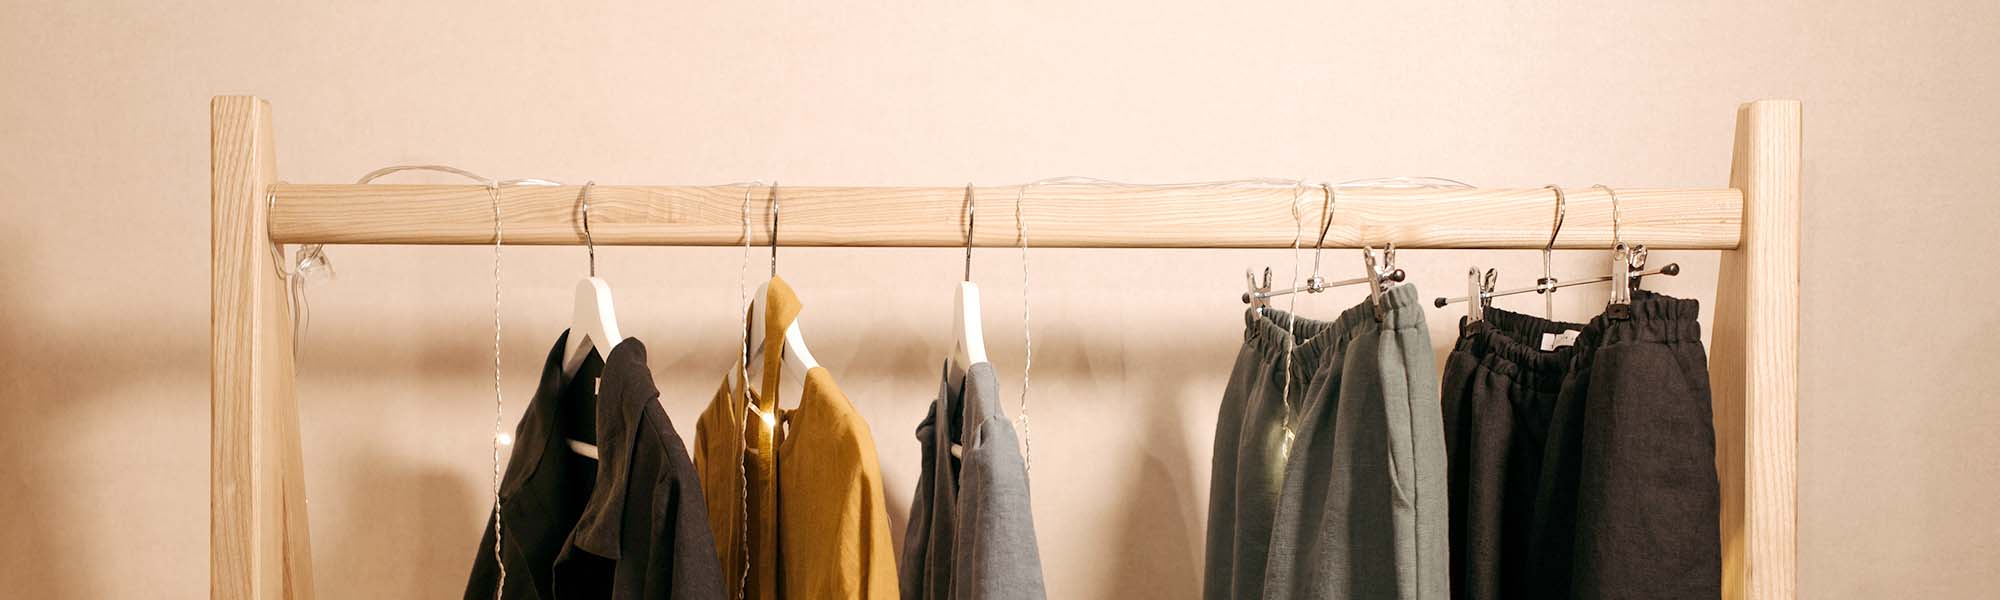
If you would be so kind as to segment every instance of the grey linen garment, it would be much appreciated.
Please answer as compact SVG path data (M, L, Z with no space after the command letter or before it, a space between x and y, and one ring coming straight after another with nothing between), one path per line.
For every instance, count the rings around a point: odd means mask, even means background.
M990 364L982 362L970 366L961 385L954 388L948 376L942 378L940 394L916 432L925 465L919 478L899 562L902 599L1038 599L1046 597L1030 506L1027 474L1015 431L998 402L997 381ZM953 442L963 446L960 458L949 453Z
M1414 285L1400 285L1385 291L1381 300L1386 314L1378 323L1371 302L1364 300L1314 337L1330 336L1328 349L1308 387L1302 414L1293 427L1297 436L1287 458L1270 540L1263 595L1267 599L1341 598L1445 600L1449 587L1447 469L1437 375L1429 336Z
M1222 399L1214 440L1205 549L1204 599L1261 598L1273 516L1283 476L1287 393L1293 416L1299 412L1309 383L1335 336L1329 334L1335 323L1294 317L1282 310L1246 310L1244 339ZM1294 331L1302 339L1293 349L1290 387L1285 386L1286 352Z

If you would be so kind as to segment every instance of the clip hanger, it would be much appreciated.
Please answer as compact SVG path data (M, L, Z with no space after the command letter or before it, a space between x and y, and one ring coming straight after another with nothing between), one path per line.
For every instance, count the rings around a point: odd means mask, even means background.
M1614 251L1625 253L1613 258L1614 267L1630 257L1636 252L1637 264L1630 267L1624 272L1630 282L1635 282L1641 277L1654 275L1673 276L1680 274L1681 269L1677 263L1670 263L1654 270L1642 270L1644 263L1644 249L1629 250L1621 248ZM1467 302L1475 297L1481 298L1489 305L1492 298L1542 291L1545 287L1538 285L1498 291L1475 292L1463 297L1439 297L1434 300L1434 306L1441 308L1456 303ZM1614 276L1600 276L1592 278L1562 282L1547 288L1556 289L1613 281ZM1629 304L1629 289L1624 304Z
M1261 286L1254 269L1246 269L1245 273L1248 290L1242 296L1242 301L1250 305L1261 314L1269 305L1269 300L1273 293L1271 289L1272 270L1267 266L1263 272L1263 277Z
M1466 297L1468 306L1467 323L1482 321L1489 306L1494 289L1497 270L1489 268L1482 273L1478 266L1472 266L1468 272L1468 293ZM1441 309L1447 304L1444 298L1439 298L1435 305Z
M1627 246L1620 233L1621 217L1618 196L1612 188L1598 183L1592 188L1604 190L1609 196L1612 204L1613 246L1611 260L1611 274L1606 278L1612 282L1612 289L1605 313L1609 317L1619 319L1630 318L1631 293L1639 284L1640 277L1647 274L1643 270L1648 253L1644 244ZM1662 270L1662 274L1673 275L1679 273L1678 265L1670 263L1673 273Z
M1645 270L1647 251L1643 245L1627 246L1620 237L1617 195L1609 187L1598 185L1592 188L1603 189L1610 195L1613 206L1613 245L1612 267L1609 275L1558 283L1551 278L1547 283L1538 282L1535 286L1518 288L1501 291L1471 292L1466 296L1449 298L1441 297L1435 299L1434 305L1441 308L1451 304L1481 298L1489 302L1493 298L1528 293L1549 293L1562 288L1608 282L1613 282L1606 314L1614 318L1624 318L1629 315L1631 290L1637 287L1641 277L1654 275L1677 276L1682 271L1678 263L1670 263L1654 270Z
M1296 293L1320 293L1332 288L1367 283L1371 284L1371 296L1379 301L1379 291L1384 281L1403 282L1407 275L1401 270L1393 267L1393 243L1387 254L1389 265L1380 271L1375 270L1372 255L1367 263L1369 275L1336 281L1327 281L1321 273L1320 265L1325 241L1333 222L1333 211L1336 201L1336 193L1333 186L1322 183L1324 197L1319 236L1315 244L1312 274L1302 285L1294 288L1273 290L1270 286L1270 269L1266 267L1261 287L1250 270L1246 270L1246 277L1249 281L1249 289L1242 297L1242 301L1260 310L1268 306L1269 298Z
M1363 258L1367 275L1359 279L1368 282L1370 289L1370 298L1376 320L1380 323L1386 316L1386 310L1382 304L1382 296L1385 290L1397 283L1405 280L1405 273L1394 265L1396 251L1394 242L1388 242L1382 252L1379 264L1374 247L1364 245Z

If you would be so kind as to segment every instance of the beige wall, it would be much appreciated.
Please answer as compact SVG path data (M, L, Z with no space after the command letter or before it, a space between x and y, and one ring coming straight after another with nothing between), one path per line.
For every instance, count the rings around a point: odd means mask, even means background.
M203 597L207 579L207 98L253 92L274 103L281 177L294 182L341 182L388 163L442 161L498 176L637 183L694 183L765 179L804 184L1002 184L1070 174L1139 181L1445 175L1487 185L1718 185L1726 182L1735 104L1760 97L1802 98L1806 117L1800 496L1800 593L1809 598L1974 597L1989 589L2000 541L2000 405L1983 370L2000 361L1994 282L2000 49L1994 3L1708 2L1679 7L1554 5L1363 8L1231 3L1231 7L966 3L864 9L678 2L588 7L316 3L8 2L0 10L0 199L0 561L0 596L40 598ZM1237 295L1243 267L1293 264L1289 251L1036 251L1032 254L1034 503L1052 596L1193 598L1198 584L1212 421L1240 328ZM491 251L483 248L332 247L340 277L314 286L300 377L316 565L323 597L448 597L460 588L489 499ZM935 384L960 257L950 250L784 250L781 269L803 296L811 345L872 423L899 524L915 477L913 427ZM615 285L626 331L649 342L668 411L684 432L728 362L737 308L738 250L608 248L599 271ZM524 406L541 355L564 324L569 289L585 266L581 249L522 248L505 253L505 391L509 426ZM1021 386L1021 275L1014 251L981 251L975 273L986 291L992 353L1010 395ZM1416 286L1445 293L1470 260L1499 265L1512 282L1533 277L1535 253L1408 252ZM1714 253L1679 253L1688 273L1659 287L1708 300L1714 287ZM1564 294L1560 315L1583 319L1603 297L1600 290ZM1360 296L1347 290L1302 305L1308 315L1331 315ZM1561 254L1562 273L1595 273L1599 252ZM1448 343L1450 315L1432 311L1433 340ZM1352 251L1329 259L1335 273L1357 269Z

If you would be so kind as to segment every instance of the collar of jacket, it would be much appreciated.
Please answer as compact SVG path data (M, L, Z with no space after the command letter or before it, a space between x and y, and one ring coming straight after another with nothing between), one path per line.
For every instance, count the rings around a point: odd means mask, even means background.
M560 433L558 405L565 391L560 364L568 335L567 330L557 341L545 360L541 380L517 430L515 446L500 492L502 504L502 527L571 526L571 532L557 562L568 558L573 547L613 560L621 558L620 535L633 452L645 402L654 402L659 394L647 365L646 350L640 340L629 338L614 346L600 376L595 427L599 455L593 491L580 517L575 524L550 523L512 501L523 494L541 493L541 487L558 484L554 481L540 481L535 476L551 453L569 451Z
M776 414L779 394L775 393L779 385L782 366L785 333L793 324L802 310L802 302L786 282L774 275L768 283L766 290L763 365L759 390L764 393L749 400L757 403L760 410L768 414Z

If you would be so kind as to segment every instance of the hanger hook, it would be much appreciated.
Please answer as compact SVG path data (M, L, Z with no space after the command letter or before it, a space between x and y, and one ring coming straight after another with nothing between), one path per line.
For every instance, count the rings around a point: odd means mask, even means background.
M970 282L976 213L975 196L973 183L968 182L965 189L965 213L966 225L965 266L964 281Z
M1323 252L1324 242L1330 230L1336 202L1336 193L1330 184L1324 182L1320 184L1323 193L1322 214L1320 220L1320 230L1315 244L1314 263L1311 282L1317 283L1322 281L1320 270L1321 256Z
M1550 237L1544 247L1545 251L1552 250L1566 219L1566 193L1560 185L1549 185L1544 187L1553 191L1555 198L1555 214Z
M596 277L596 272L594 248L594 239L591 232L590 223L590 193L595 181L587 181L580 190L579 198L582 227L588 253L589 277Z
M1544 318L1553 319L1553 297L1558 281L1553 275L1552 256L1555 243L1566 220L1566 193L1560 185L1548 185L1544 188L1552 190L1555 198L1555 211L1550 237L1541 252L1543 275L1537 282L1537 293L1544 296Z
M770 214L771 218L770 229L770 270L772 278L777 276L777 258L778 238L780 219L780 205L777 182L773 181L770 190Z

